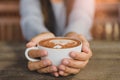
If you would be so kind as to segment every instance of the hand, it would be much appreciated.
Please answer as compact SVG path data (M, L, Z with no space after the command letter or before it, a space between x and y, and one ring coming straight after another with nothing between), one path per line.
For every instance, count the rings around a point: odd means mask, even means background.
M59 75L63 76L67 76L71 74L76 74L80 72L80 70L84 68L87 64L92 55L92 53L90 49L88 41L81 35L80 35L76 33L73 32L69 33L65 36L68 37L77 39L81 41L83 46L82 48L82 52L81 53L77 52L72 52L71 51L70 56L72 59L63 59L60 66L59 67Z
M50 60L39 60L41 61L33 62L30 61L29 60L28 65L29 70L34 71L32 70L36 70L40 73L51 73L55 75L56 76L58 76L57 72L57 68L54 66L52 66L52 64ZM54 38L55 36L51 33L47 32L45 33L39 34L39 35L35 37L29 42L28 42L26 46L29 47L37 46L36 45L40 40L42 40L50 38ZM29 56L33 58L39 58L45 56L47 56L47 51L43 50L32 50L30 51L29 52Z

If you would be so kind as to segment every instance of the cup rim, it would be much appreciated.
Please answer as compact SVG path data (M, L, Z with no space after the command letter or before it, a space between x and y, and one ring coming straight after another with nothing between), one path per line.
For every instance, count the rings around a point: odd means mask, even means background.
M41 45L39 45L40 40L37 45L38 49L39 48L41 47L46 49L57 50L64 50L76 48L82 46L82 42L80 40L72 38L66 37L56 37L54 38L48 38L50 39L54 39L59 38L57 39L61 38L70 39L76 40L81 42L80 43L78 46L67 48L53 48L45 47ZM45 39L43 40L48 40L46 39ZM41 39L41 41L42 41L42 40Z
M82 42L80 45L70 48L57 48L59 49L54 48L50 48L42 46L38 46L39 49L41 47L45 49L56 50L66 50L73 49L78 47L82 47Z

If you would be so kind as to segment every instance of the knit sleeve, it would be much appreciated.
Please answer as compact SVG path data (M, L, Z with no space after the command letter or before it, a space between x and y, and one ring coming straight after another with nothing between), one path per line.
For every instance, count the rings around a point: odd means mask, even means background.
M92 38L90 34L90 30L92 26L94 14L94 0L75 0L75 2L71 13L70 14L67 28L66 29L64 34L68 33L69 32L75 32L79 34L81 34L87 38L89 40Z
M43 21L43 16L41 10L40 6L41 7L39 0L20 0L20 8L21 22L21 27L23 35L24 36L26 40L30 40L30 39L38 34L42 33L43 32L48 32L48 31L45 27Z

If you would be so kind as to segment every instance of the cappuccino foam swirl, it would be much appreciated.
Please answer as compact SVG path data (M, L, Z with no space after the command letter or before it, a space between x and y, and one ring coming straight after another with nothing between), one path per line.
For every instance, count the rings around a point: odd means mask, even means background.
M77 44L78 43L72 40L66 40L62 39L64 40L60 39L62 40L52 40L48 41L51 42L57 45L57 44L64 45L71 43Z
M61 49L63 47L59 45L54 46L53 48L57 49Z
M62 39L64 40L60 39L62 40L52 40L48 41L55 44L56 45L52 48L61 49L62 47L63 46L67 44L74 43L72 44L76 44L78 43L72 40L66 40Z
M47 39L42 41L41 40L39 44L45 47L57 49L70 48L77 46L80 44L80 41L76 40L76 39L62 38L50 38L52 39Z

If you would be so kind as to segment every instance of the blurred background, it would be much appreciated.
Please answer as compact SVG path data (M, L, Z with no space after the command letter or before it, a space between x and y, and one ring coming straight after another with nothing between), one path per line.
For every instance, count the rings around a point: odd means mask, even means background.
M95 3L96 8L94 22L93 26L91 30L91 34L92 34L94 40L114 40L119 41L120 39L120 0L95 0L96 5ZM20 26L20 22L19 7L19 1L21 0L0 0L0 41L24 41L24 39L21 32Z

